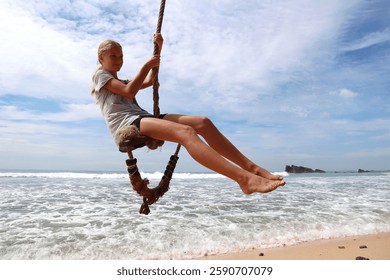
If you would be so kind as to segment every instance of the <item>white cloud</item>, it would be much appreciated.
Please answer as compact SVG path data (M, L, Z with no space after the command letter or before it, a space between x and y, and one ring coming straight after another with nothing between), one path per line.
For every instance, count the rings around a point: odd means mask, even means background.
M345 88L342 88L335 91L331 91L330 94L330 95L334 95L338 96L342 98L350 99L354 98L358 96L358 93L355 92L349 89Z
M94 59L93 54L86 51L91 47L91 43L86 41L82 42L54 30L42 19L30 14L25 10L12 4L1 9L0 14L1 21L0 26L0 31L2 35L2 44L1 49L2 55L1 64L7 66L0 69L0 81L2 85L0 89L0 94L15 92L19 94L32 96L84 100L83 95L87 96L88 88L88 82L93 66Z
M176 95L181 98L184 90L186 96L194 100L192 110L201 110L205 108L217 112L219 107L239 117L241 113L235 110L244 107L251 111L258 108L261 96L278 93L277 87L288 82L299 83L317 74L318 69L332 63L332 51L348 17L348 12L358 7L358 1L341 2L281 1L250 1L241 2L225 1L223 5L215 3L176 1L173 10L168 10L174 15L168 16L166 24L166 44L163 55L162 68L164 78L175 79L176 83L168 81Z
M292 113L297 116L303 118L307 117L309 112L308 113L308 108L306 108L299 106L292 106L282 105L280 109L282 113L283 112Z
M377 31L367 34L355 41L342 48L342 51L354 51L366 48L373 46L377 44L385 43L390 41L390 28L387 28L381 31Z
M219 2L195 1L167 1L163 30L166 41L162 56L162 74L178 95L185 86L195 89L188 92L196 99L199 94L195 90L208 89L219 94L210 96L206 103L215 108L221 105L221 94L229 108L239 100L247 106L259 95L269 92L281 83L294 80L306 72L322 57L337 35L345 18L341 17L342 13L352 8L358 1L324 3L323 2L295 1L250 1L245 3L230 1ZM101 39L111 35L120 41L124 47L126 62L121 75L133 74L152 52L151 38L157 18L158 3L150 1L64 1L59 4L48 1L7 1L0 15L3 20L0 27L4 42L4 63L11 66L5 71L0 71L2 89L0 93L17 92L28 95L85 101L89 98L89 80L96 63L96 47ZM204 108L205 104L200 97L199 108Z
M88 104L67 104L63 105L63 111L58 112L54 113L41 112L25 110L17 107L13 105L6 105L0 106L0 110L2 113L2 119L11 120L30 120L33 122L41 121L58 122L70 122L86 120L91 119L101 119L101 114L96 104L92 103Z

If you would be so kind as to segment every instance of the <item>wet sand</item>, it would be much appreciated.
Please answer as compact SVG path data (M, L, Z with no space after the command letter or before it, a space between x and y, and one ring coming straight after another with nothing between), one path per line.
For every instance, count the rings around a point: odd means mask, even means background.
M295 245L272 248L257 248L244 252L234 252L217 255L211 255L199 258L203 260L354 260L358 257L367 258L371 260L390 260L390 232L377 234L353 236L341 238L329 239L324 239L305 242Z

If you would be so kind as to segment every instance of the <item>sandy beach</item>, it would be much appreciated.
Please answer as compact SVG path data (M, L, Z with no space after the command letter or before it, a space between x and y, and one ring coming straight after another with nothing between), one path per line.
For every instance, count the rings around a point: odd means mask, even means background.
M342 238L316 240L302 243L296 245L273 248L255 248L246 252L229 253L218 255L214 255L206 256L199 259L206 260L354 260L358 257L367 258L371 260L390 260L390 232L369 235L353 236Z

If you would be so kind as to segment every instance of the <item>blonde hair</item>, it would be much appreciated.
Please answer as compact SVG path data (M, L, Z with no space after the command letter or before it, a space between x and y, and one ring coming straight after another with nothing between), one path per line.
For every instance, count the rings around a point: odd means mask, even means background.
M98 63L100 64L98 68L97 68L95 72L96 73L97 70L102 69L102 66L100 60L100 56L107 52L107 51L113 47L118 47L122 49L122 46L117 42L113 40L108 39L103 41L99 44L97 55L98 53ZM95 89L93 83L92 85L91 93L92 95L95 93ZM95 75L96 74L94 74L92 78L92 82L93 82Z

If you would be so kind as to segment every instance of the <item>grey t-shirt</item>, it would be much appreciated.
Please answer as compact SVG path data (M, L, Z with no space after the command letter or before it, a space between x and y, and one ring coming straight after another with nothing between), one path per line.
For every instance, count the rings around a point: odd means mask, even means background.
M95 74L93 76L93 81L95 89L95 96L97 104L99 105L107 125L113 136L115 138L117 131L121 128L125 126L130 125L140 116L153 116L145 110L140 107L135 99L130 99L113 93L104 88L105 84L114 77L108 72L100 68L96 70ZM122 82L126 83L129 81L124 81Z

